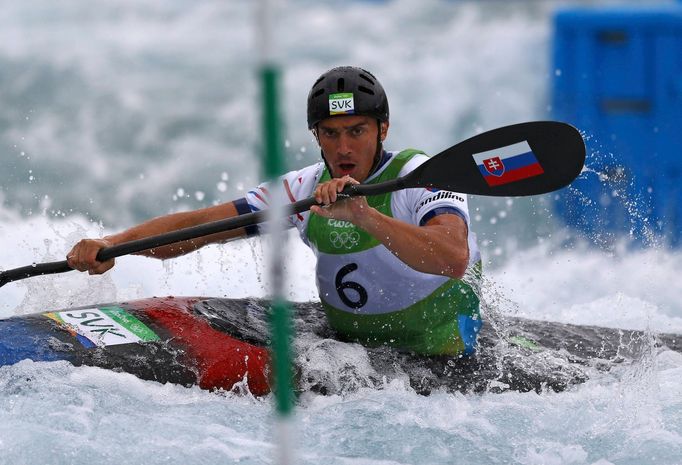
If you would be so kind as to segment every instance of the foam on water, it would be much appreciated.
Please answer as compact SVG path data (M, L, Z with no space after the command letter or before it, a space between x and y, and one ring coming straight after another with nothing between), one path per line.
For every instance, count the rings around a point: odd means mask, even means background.
M3 394L0 404L2 451L1 463L44 463L59 464L95 462L102 463L230 463L245 459L266 462L271 454L266 434L270 423L271 410L268 403L245 396L217 395L196 388L188 389L177 386L143 382L133 376L87 367L76 369L67 363L59 362L44 364L24 361L15 366L1 368L0 383Z
M682 272L681 253L655 248L618 253L585 247L549 253L546 244L517 252L504 265L491 271L490 289L493 295L499 291L506 295L513 296L518 307L517 316L579 324L588 324L641 330L650 329L662 332L682 332L682 308L680 304L681 290L672 277Z
M677 463L682 447L682 389L677 381L682 373L682 358L678 353L665 352L644 361L638 366L591 381L577 389L559 394L512 393L475 396L435 393L428 397L417 396L398 382L388 383L382 390L364 389L345 396L311 397L304 400L296 415L299 463L366 464L450 463L454 460L472 463L576 464L591 463ZM37 364L26 360L15 366L0 368L2 433L3 463L118 463L122 461L138 463L203 463L207 462L272 463L272 411L268 401L141 381L130 375L114 373L95 368L74 368L63 362Z

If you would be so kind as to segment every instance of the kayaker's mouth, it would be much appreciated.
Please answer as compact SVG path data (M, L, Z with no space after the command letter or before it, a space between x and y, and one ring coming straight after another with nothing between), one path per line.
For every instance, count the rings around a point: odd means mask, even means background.
M337 164L338 172L339 176L344 176L349 174L353 172L357 164L348 162L343 162L345 163L339 163Z

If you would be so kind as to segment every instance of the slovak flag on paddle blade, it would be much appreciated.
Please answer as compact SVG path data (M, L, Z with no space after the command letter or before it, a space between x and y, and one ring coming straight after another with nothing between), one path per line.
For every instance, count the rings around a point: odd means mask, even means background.
M489 186L497 186L543 174L544 170L533 153L526 140L515 144L484 152L473 154L473 158L478 166L481 173Z

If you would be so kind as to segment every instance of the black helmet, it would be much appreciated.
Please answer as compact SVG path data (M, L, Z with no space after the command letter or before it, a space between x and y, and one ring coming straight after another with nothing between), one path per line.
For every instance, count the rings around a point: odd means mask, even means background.
M307 104L307 118L309 130L322 120L333 116L354 115L361 115L370 116L384 122L389 120L389 110L387 98L383 88L377 79L369 72L361 68L348 66L344 66L331 69L318 78L309 93Z

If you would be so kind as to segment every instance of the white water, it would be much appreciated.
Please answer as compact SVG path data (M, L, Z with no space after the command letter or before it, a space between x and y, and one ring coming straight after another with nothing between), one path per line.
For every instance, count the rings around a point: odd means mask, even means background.
M76 239L114 231L146 216L233 198L257 179L253 145L257 140L251 2L52 2L34 0L4 4L0 18L0 140L3 150L0 266L4 268L60 259ZM396 379L381 390L364 389L344 396L303 396L296 413L298 463L363 464L517 463L530 464L682 464L682 354L651 351L635 364L616 368L564 393L445 394L420 397ZM282 15L281 44L288 66L285 83L291 164L304 165L318 156L304 128L303 102L309 85L322 70L339 63L359 63L377 72L392 97L391 147L416 146L434 152L482 129L545 116L550 4L468 3L402 0L384 3L292 2ZM27 361L0 369L0 464L61 463L273 463L271 398L260 400L143 381L132 376L93 368ZM486 261L485 299L497 312L553 321L682 333L682 252L658 249L602 251L587 247L561 245L562 227L548 220L546 203L473 200L472 210ZM215 247L167 264L137 257L122 257L112 273L98 278L72 273L11 283L1 288L0 317L91 303L161 295L264 296L267 288L260 242L246 241ZM291 299L302 301L315 298L312 256L301 244L292 239L287 272ZM341 356L363 368L364 351L340 346ZM103 219L104 229L87 218Z

